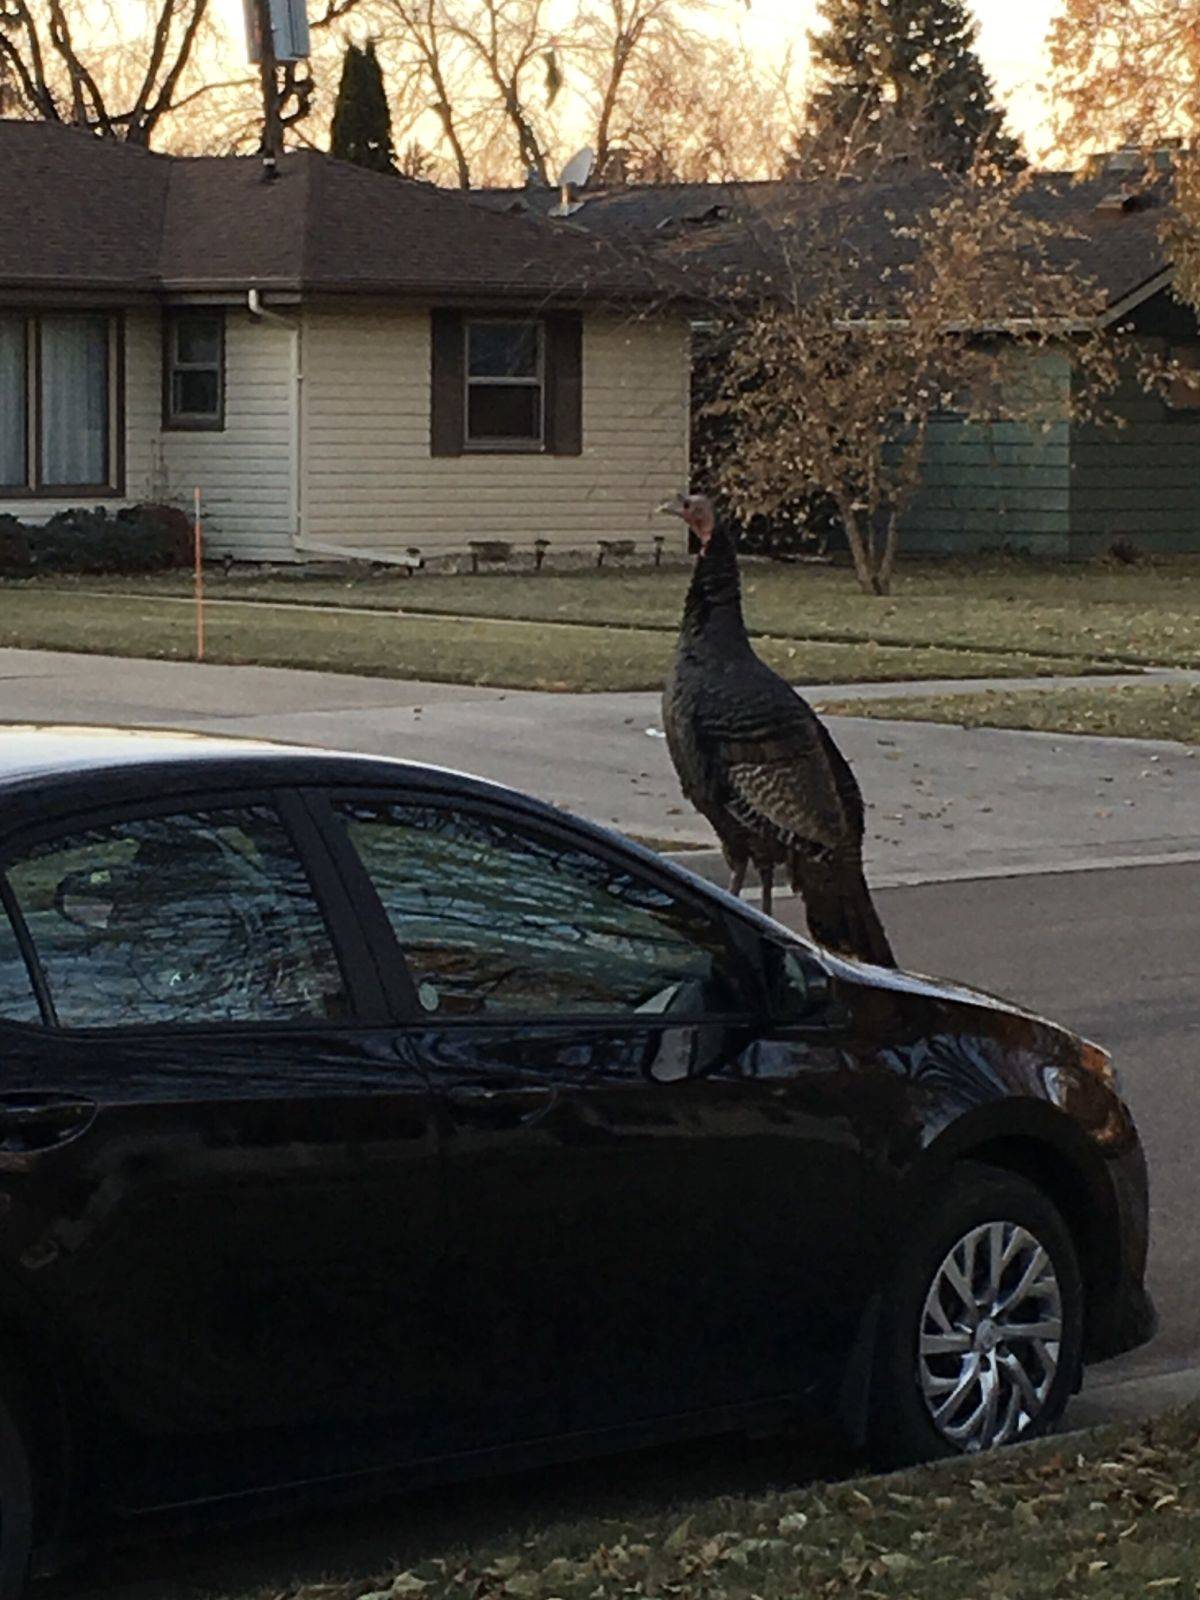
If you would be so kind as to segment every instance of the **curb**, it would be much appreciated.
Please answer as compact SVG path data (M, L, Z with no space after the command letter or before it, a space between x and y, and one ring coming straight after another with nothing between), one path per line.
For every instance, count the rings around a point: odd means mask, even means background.
M1200 1366L1191 1366L1106 1383L1101 1379L1093 1383L1085 1383L1084 1389L1068 1406L1062 1431L1069 1434L1113 1423L1141 1421L1200 1401Z

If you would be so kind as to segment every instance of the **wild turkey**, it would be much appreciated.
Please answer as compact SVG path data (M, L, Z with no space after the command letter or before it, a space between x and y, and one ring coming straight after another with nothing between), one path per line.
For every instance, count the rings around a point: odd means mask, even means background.
M664 691L663 714L668 746L685 795L715 828L731 873L730 892L740 894L749 861L762 878L763 909L770 914L775 867L787 866L793 888L803 897L812 937L831 949L881 965L895 966L893 954L872 902L863 872L864 807L852 770L809 705L754 654L743 622L736 548L728 532L716 524L712 503L703 495L680 495L659 509L684 519L700 543L671 671Z

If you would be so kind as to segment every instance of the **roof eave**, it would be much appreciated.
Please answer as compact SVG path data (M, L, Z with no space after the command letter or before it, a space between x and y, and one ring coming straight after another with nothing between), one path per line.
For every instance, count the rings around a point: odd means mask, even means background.
M1112 302L1098 320L1099 327L1108 327L1130 313L1149 299L1169 286L1174 276L1174 265L1167 265L1123 296Z

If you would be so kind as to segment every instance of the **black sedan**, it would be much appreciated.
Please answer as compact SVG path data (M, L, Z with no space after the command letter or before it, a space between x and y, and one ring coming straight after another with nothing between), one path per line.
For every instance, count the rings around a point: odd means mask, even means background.
M1143 1286L1148 1206L1142 1150L1106 1053L1057 1026L973 992L838 960L653 854L524 796L437 768L186 736L46 728L0 733L0 1596L19 1594L34 1555L100 1532L115 1518L382 1473L406 1481L788 1419L800 1403L825 1400L878 1459L897 1462L986 1448L1047 1430L1059 1417L1083 1366L1144 1342L1154 1320Z

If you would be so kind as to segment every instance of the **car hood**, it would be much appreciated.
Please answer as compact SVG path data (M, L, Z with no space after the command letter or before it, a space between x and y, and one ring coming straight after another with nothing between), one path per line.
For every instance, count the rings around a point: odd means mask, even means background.
M822 950L819 954L836 990L840 989L848 1001L854 995L854 1008L872 1009L871 1000L907 1015L915 1030L932 1037L958 1036L989 1040L1006 1051L1040 1064L1038 1077L1047 1066L1062 1069L1120 1095L1119 1087L1109 1052L1068 1027L1003 998L969 986L849 960Z

